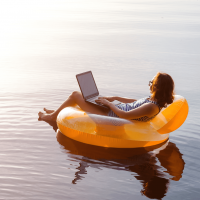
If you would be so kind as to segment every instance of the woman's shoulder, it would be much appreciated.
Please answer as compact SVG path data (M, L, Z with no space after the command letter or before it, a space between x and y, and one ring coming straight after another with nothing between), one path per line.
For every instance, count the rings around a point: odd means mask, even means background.
M146 103L149 103L152 107L156 108L160 108L159 109L160 112L161 108L159 104L158 105L157 101L151 99L151 97L147 97L146 99Z

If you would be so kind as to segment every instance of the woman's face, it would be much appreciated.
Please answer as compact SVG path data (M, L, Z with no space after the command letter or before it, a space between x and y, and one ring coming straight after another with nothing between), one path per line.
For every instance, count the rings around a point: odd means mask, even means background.
M150 92L151 94L152 92L152 86L155 76L154 76L150 82L149 80Z

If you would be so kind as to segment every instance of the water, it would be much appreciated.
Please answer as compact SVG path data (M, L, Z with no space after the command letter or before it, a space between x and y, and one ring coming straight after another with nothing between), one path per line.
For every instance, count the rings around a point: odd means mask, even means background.
M142 1L134 0L78 1L54 0L26 1L0 0L0 24L2 28L0 35L0 67L1 71L0 86L0 142L1 146L0 157L1 161L0 182L1 199L118 199L199 199L200 176L199 147L200 137L199 114L200 110L198 100L200 96L199 90L200 82L199 76L200 52L200 1L182 1L178 0L170 1ZM138 99L149 95L148 81L160 70L168 73L174 78L176 86L176 93L182 95L187 99L190 108L187 120L180 128L171 134L168 142L152 149L115 151L108 149L93 147L75 142L56 132L56 124L48 124L37 120L37 113L44 107L54 109L62 103L72 91L79 89L74 75L88 70L92 70L100 92L106 95L112 95L125 96Z

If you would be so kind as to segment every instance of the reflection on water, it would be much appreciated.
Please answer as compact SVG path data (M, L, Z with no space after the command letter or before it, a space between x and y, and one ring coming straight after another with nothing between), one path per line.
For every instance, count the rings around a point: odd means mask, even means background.
M94 168L100 168L104 167L116 170L121 170L133 172L133 176L140 181L143 187L141 194L151 198L161 199L165 196L168 190L170 184L170 180L179 181L182 176L183 171L185 163L179 150L174 143L167 141L161 144L151 147L132 149L125 149L105 148L86 144L78 142L69 138L65 136L58 130L57 133L57 141L62 145L65 150L67 154L76 155L81 156L78 158L79 165L74 175L74 179L72 180L72 184L79 184L82 179L87 178L87 168L91 167ZM51 123L52 127L56 131L57 128L56 123Z
M135 149L113 149L98 147L81 143L68 138L58 131L57 135L57 139L60 144L63 145L66 150L72 154L77 154L82 156L82 158L79 162L79 166L80 165L75 173L75 177L72 181L73 184L77 184L81 180L84 178L87 178L87 168L90 167L98 168L102 166L113 169L118 170L126 170L134 172L134 177L142 183L143 187L141 193L150 198L160 198L164 197L167 192L170 183L170 179L177 181L182 177L184 166L184 161L181 154L175 144L167 141L166 143L152 147L147 148ZM158 164L158 160L160 162L162 167L166 169L165 173ZM170 174L170 178L167 177L166 173Z

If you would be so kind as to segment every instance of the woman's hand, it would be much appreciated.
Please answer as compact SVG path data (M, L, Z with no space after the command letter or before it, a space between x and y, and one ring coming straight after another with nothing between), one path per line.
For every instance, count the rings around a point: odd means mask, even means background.
M96 101L95 99L96 102L107 106L109 107L110 102L115 100L112 100L112 97L99 97Z

